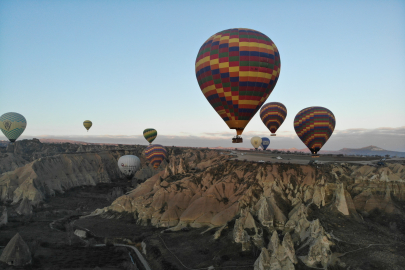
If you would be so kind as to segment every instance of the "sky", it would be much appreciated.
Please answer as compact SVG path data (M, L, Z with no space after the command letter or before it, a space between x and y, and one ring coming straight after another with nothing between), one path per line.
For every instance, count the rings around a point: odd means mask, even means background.
M336 118L335 132L323 148L329 150L337 150L344 147L359 148L373 144L389 150L405 151L405 1L253 1L123 1L74 1L22 1L2 0L0 4L0 113L17 112L25 116L29 124L21 138L45 138L74 139L91 142L148 143L141 137L144 128L156 128L159 134L154 143L166 145L199 146L249 147L251 136L269 136L269 132L261 121L258 112L250 122L243 133L244 143L235 145L230 142L236 131L229 129L202 94L195 76L195 58L200 47L210 36L225 29L242 27L257 30L271 38L279 50L281 59L281 72L277 85L266 102L278 101L284 104L288 111L287 118L270 143L273 148L306 148L295 134L292 120L301 109L311 106L322 106L332 111ZM87 133L82 124L84 120L92 120L93 126ZM0 139L7 139L1 134Z

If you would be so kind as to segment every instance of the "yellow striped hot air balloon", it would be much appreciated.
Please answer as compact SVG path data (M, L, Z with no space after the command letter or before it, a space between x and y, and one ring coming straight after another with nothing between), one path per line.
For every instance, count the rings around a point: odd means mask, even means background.
M87 130L87 131L91 128L92 124L93 123L89 120L85 120L83 123L83 125Z

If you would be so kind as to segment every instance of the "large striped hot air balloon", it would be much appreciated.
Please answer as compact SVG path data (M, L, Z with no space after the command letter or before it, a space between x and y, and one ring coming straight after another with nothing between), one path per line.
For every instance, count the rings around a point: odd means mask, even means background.
M149 128L147 130L146 128L143 132L144 137L150 144L154 141L157 136L157 131L155 129Z
M246 126L272 92L277 82L280 72L280 56L277 48L270 38L260 32L254 30L242 28L235 28L222 31L210 37L201 47L198 53L195 64L196 76L200 87L203 93L211 105L225 122L230 129L236 129L237 136L233 140L234 144L242 142L241 134Z
M262 121L272 134L270 135L272 136L276 136L276 134L275 133L284 121L287 115L287 110L285 106L281 103L277 102L271 102L264 105L263 106L260 111L260 116Z
M150 144L145 150L145 155L147 159L155 169L157 169L163 160L166 159L167 155L167 153L165 149L162 145L154 144L155 145Z
M9 112L4 114L0 117L0 128L4 135L8 138L11 143L15 142L19 136L23 133L27 125L27 121L26 121L25 117L18 113L13 112Z
M308 148L311 152L313 157L319 157L317 153L324 145L333 133L335 126L336 121L335 117L331 111L325 108L321 107L309 107L300 111L296 116L294 120L294 127L296 132L298 136L301 140Z

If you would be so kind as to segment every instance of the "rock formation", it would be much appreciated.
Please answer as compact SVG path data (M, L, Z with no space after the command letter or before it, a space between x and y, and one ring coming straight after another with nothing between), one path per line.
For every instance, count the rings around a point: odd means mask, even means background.
M3 206L1 206L0 209L0 228L2 225L6 225L8 222L8 216L7 207Z
M178 231L186 227L213 229L213 240L218 241L229 230L235 243L239 245L242 251L261 251L255 263L255 269L294 269L297 263L316 268L326 268L340 261L331 249L336 239L325 230L321 217L313 218L310 213L325 210L335 216L361 222L360 212L363 216L377 209L388 214L403 215L401 206L396 204L405 200L405 166L401 164L390 164L386 167L376 167L348 164L315 166L291 164L262 164L246 162L229 161L228 156L220 155L218 151L172 147L167 147L169 163L164 162L159 171L149 168L142 153L144 146L135 146L130 149L120 146L114 148L89 145L64 145L46 146L35 140L21 142L0 151L2 156L0 168L11 168L0 176L0 199L4 202L12 202L19 205L16 210L19 214L30 215L33 208L45 198L76 186L93 185L122 177L117 167L117 159L123 154L135 154L141 158L142 168L135 174L135 179L148 179L130 192L114 200L110 206L93 212L90 216L99 215L105 218L119 218L131 214L138 224L160 227L167 231Z
M117 166L117 159L122 155L126 152L122 151L113 152L106 151L97 153L69 154L62 154L50 157L40 158L13 171L5 173L0 176L0 199L3 201L10 201L17 203L26 197L32 205L36 205L40 202L47 196L53 196L56 192L61 193L73 187L85 185L95 185L98 183L109 182L113 179L121 178L123 177Z
M19 206L16 208L16 212L20 215L28 216L32 214L32 206L28 198L26 196L21 202Z
M27 245L22 238L18 232L9 242L5 248L4 249L0 257L0 261L1 261L10 265L17 266L24 266L31 263L31 253Z
M335 244L318 219L308 220L308 207L312 206L319 208L328 207L334 213L360 220L358 211L370 211L376 207L388 213L394 213L398 209L393 200L404 200L404 166L399 164L390 164L385 168L376 168L370 169L363 165L326 166L321 169L305 165L283 164L255 164L243 162L226 161L224 156L197 158L197 154L192 157L199 161L197 167L201 170L196 172L182 171L181 168L193 167L183 156L171 157L170 164L165 170L151 177L130 193L115 200L111 206L96 211L92 215L100 215L107 218L119 217L122 212L132 213L138 224L151 224L157 227L165 227L174 232L186 226L217 228L213 239L219 239L223 230L231 224L234 242L241 244L241 250L248 250L255 246L262 251L255 264L255 269L294 269L299 259L309 267L328 267L332 261L339 264L339 260L332 256L331 246ZM271 236L269 245L264 247L266 230Z

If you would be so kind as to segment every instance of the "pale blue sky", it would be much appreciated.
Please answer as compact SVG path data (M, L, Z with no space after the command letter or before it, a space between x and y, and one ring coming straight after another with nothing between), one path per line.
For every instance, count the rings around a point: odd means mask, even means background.
M297 112L308 106L324 106L335 114L337 121L336 130L359 129L373 129L383 127L397 128L405 125L405 1L162 1L12 1L2 0L0 6L0 114L11 111L21 113L26 117L28 125L24 135L87 136L82 122L88 119L94 122L88 135L140 135L145 128L155 127L161 135L202 136L210 137L217 133L229 133L224 140L228 143L233 134L202 95L195 77L194 66L196 55L203 42L214 33L230 28L243 27L258 30L270 37L279 48L281 59L281 76L267 102L274 101L285 103L289 115L279 131L279 136L293 136L293 120ZM246 135L267 133L257 113L245 130ZM405 149L405 140L401 138L397 147Z

